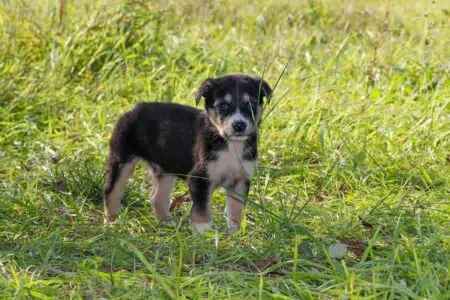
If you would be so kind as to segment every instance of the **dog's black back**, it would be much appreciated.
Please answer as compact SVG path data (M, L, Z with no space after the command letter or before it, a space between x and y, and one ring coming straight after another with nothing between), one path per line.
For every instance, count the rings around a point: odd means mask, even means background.
M134 109L124 114L117 123L112 136L110 146L112 151L116 153L120 153L122 161L128 161L136 157L142 158L146 161L159 172L163 172L178 176L185 177L190 172L193 167L194 161L194 156L193 152L196 139L198 135L198 126L194 125L199 121L201 111L192 107L171 103L162 103L154 102L152 103L141 103L136 105Z

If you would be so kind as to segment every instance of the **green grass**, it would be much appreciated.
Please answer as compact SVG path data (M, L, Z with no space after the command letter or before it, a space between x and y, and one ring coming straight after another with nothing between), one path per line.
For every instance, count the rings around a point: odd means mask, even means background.
M301 1L254 1L249 6L236 1L90 1L31 1L0 0L0 298L167 298L352 299L450 299L450 5L440 1ZM124 207L115 227L102 227L102 192L108 141L114 121L135 103L145 100L170 101L193 105L195 90L205 78L232 72L262 74L273 86L288 62L262 125L259 166L253 181L243 229L235 236L226 235L223 190L214 196L214 224L218 231L201 236L191 233L188 202L175 209L177 228L159 226L146 202L152 186L144 166L139 166L127 189ZM352 251L340 259L330 258L328 247L343 240L352 240L362 252ZM187 187L180 181L173 195L184 195ZM64 10L58 6L67 2Z

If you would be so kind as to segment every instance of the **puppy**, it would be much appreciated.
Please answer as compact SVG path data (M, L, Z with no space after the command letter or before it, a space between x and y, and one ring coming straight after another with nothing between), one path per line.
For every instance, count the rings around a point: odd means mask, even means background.
M153 188L150 198L151 205L158 220L163 223L173 223L169 209L170 195L177 177L186 179L192 199L191 223L198 232L202 232L212 227L212 215L210 205L211 195L215 188L221 186L227 190L226 209L228 228L231 233L239 230L246 197L249 191L250 179L255 168L257 156L257 135L263 107L263 100L271 98L272 90L267 82L258 78L242 74L234 74L212 79L206 79L201 86L196 97L197 106L203 97L205 110L199 110L192 107L171 103L140 103L120 118L113 131L110 143L110 151L107 163L107 180L104 190L105 223L112 222L118 214L121 204L125 184L140 159L146 161L150 167L153 178Z

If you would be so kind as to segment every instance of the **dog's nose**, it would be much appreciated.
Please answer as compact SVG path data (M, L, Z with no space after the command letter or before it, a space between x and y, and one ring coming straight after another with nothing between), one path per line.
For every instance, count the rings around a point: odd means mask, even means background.
M235 132L243 132L246 128L247 124L245 122L241 121L236 121L234 122L233 122L232 126Z

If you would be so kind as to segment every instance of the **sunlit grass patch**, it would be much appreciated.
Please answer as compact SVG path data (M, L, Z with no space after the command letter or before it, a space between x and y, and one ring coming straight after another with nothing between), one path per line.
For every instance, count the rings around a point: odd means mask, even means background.
M0 298L215 298L376 298L449 299L450 219L450 104L448 4L442 3L358 1L349 2L322 1L290 2L190 1L34 1L29 3L11 0L0 3ZM273 86L283 72L261 129L258 171L254 177L243 228L237 235L227 236L225 229L223 190L214 196L214 226L217 230L200 237L192 233L189 223L189 201L175 207L176 227L159 226L146 201L152 188L145 165L140 165L127 188L123 210L114 227L103 227L102 194L108 138L119 115L141 101L171 101L194 106L194 92L205 78L232 72L262 74ZM179 181L173 195L179 197L186 193L186 186Z

